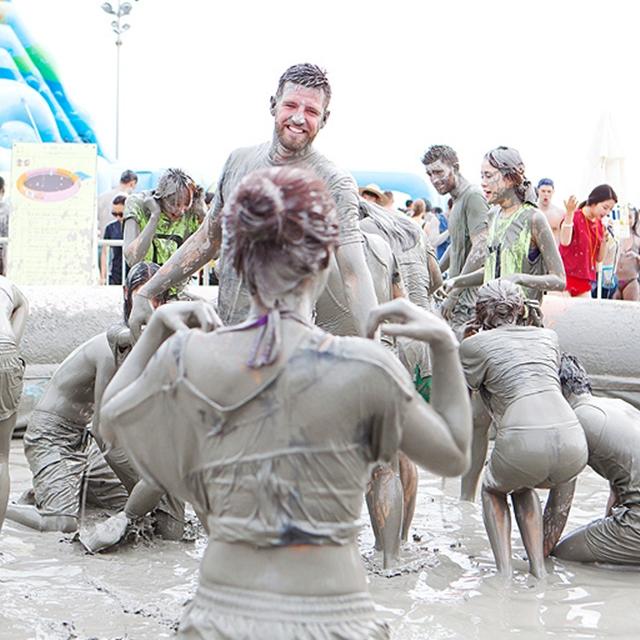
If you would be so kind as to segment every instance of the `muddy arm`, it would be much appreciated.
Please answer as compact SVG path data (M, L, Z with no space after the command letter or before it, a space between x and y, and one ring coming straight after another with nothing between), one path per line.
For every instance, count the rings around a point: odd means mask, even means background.
M558 485L550 490L545 507L543 518L543 547L544 557L548 557L558 542L565 527L568 518L577 480L574 480Z
M429 343L432 356L433 374L430 406L416 392L408 405L403 426L401 449L417 463L427 469L445 476L454 476L465 472L468 467L471 436L471 410L464 377L458 354L457 342L452 331L444 321L428 311L421 309L404 299L398 299L381 305L371 312L368 327L368 335L372 336L379 327L388 335L406 337Z
M362 243L353 243L340 246L336 249L335 255L342 278L348 306L351 311L360 336L365 336L368 316L370 312L377 304L372 278L366 262Z
M151 208L150 219L141 233L139 225L135 218L127 216L126 210L123 231L123 255L128 266L132 266L142 261L150 248L160 217L161 212L158 204L154 200L147 205Z
M214 219L208 215L201 225L171 257L134 296L129 325L135 338L140 335L142 325L151 317L152 309L149 299L160 295L173 286L185 280L218 254L221 242L221 230L219 218Z

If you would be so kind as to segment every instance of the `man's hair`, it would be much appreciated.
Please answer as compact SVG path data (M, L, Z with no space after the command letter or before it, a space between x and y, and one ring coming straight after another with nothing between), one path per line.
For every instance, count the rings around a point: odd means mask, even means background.
M452 167L457 171L459 170L459 161L456 151L449 146L445 145L433 145L427 149L422 158L422 163L426 166L440 160Z
M433 213L437 215L443 213L443 211L441 207L434 207L433 209Z
M0 191L4 191L5 187L5 182L4 178L0 176Z
M304 87L322 89L325 95L325 103L328 104L331 97L331 88L325 71L316 65L308 63L304 63L291 66L283 73L279 80L275 98L279 98L282 95L285 83L290 82Z
M587 372L576 357L567 353L562 353L560 361L559 375L560 381L563 391L568 391L576 395L591 393L591 384Z
M553 180L549 178L544 178L540 179L537 185L537 189L539 189L543 186L550 186L551 188L555 188L555 186Z
M127 196L123 194L119 194L112 200L112 205L124 205L127 198Z
M131 170L126 170L121 174L120 181L121 184L128 184L132 182L137 182L138 178L137 174Z

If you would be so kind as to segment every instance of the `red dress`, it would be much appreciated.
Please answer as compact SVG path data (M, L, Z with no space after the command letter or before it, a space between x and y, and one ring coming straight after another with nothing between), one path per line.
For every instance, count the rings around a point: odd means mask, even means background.
M577 209L574 214L572 239L570 244L566 246L561 244L559 248L566 272L567 285L566 289L573 297L591 290L592 283L596 281L596 262L603 242L604 230L601 220L597 219L593 221L588 221L581 209Z

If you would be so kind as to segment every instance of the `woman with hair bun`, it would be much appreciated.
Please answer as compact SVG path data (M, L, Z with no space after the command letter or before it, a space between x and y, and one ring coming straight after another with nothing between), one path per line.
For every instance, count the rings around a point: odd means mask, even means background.
M538 578L546 575L543 548L543 520L539 500L534 488L557 488L555 495L561 506L554 506L554 514L569 509L575 485L573 480L586 464L588 452L583 431L574 413L562 394L558 374L560 355L557 335L550 329L519 325L525 302L518 287L509 281L498 278L479 288L476 306L476 323L481 331L461 342L460 355L468 386L480 394L497 427L495 445L486 468L482 488L483 517L499 573L510 577L512 570L511 545L511 522L507 496L511 495L516 518L527 554L530 572Z
M608 184L602 184L592 190L587 200L577 205L576 197L572 196L565 202L566 214L560 226L560 251L567 276L566 289L572 297L591 297L592 286L596 281L596 265L605 258L610 237L602 223L602 218L609 214L617 202L617 194Z
M241 324L206 332L218 321L204 303L175 303L155 312L120 373L106 393L102 414L106 438L119 440L146 477L173 494L191 502L208 523L209 543L202 562L197 592L177 632L180 638L376 639L390 637L387 625L376 618L356 540L364 492L371 463L389 460L401 448L421 465L443 475L457 475L466 469L470 436L469 404L452 332L442 320L400 299L372 311L368 329L371 336L386 318L394 318L381 329L392 335L405 335L430 343L435 370L430 406L417 394L406 371L379 343L367 339L330 336L311 323L315 299L326 281L328 262L339 237L334 204L323 182L304 170L284 167L258 171L242 179L224 213L226 251L252 295L250 317Z
M481 168L481 186L488 203L493 206L490 216L486 256L484 268L475 272L458 276L448 283L447 288L465 288L482 284L497 278L505 278L522 287L525 298L540 301L544 291L562 291L565 287L565 272L547 217L536 206L536 197L532 185L526 178L524 164L518 151L512 148L501 146L488 152L484 157Z

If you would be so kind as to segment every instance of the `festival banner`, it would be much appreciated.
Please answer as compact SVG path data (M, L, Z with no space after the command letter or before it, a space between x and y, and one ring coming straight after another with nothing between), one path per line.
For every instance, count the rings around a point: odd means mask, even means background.
M65 143L59 144L17 143L13 145L10 186L11 211L9 223L8 277L18 285L89 285L95 283L97 271L97 236L96 193L97 145Z

